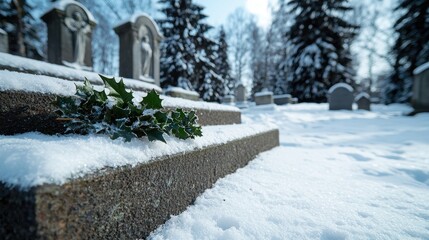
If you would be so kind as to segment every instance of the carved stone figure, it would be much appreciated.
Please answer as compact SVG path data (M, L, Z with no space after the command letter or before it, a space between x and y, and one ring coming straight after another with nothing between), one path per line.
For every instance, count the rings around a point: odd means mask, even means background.
M142 13L139 13L134 15L128 20L115 27L114 29L120 40L119 67L119 72L120 76L130 78L137 79L160 86L160 41L164 38L154 20L146 14Z
M65 23L69 30L73 32L73 40L72 38L73 46L73 52L74 54L73 59L74 59L73 63L83 66L86 64L84 62L86 46L86 40L87 42L86 36L91 30L90 25L84 19L81 12L77 11L73 12L71 16L66 16Z
M48 46L47 50L48 56L48 62L58 64L60 64L79 69L88 70L92 70L93 61L92 60L92 48L91 44L92 40L92 31L96 24L96 22L93 16L85 6L74 0L60 0L55 2L51 8L42 16L42 20L47 24L48 34Z
M142 26L141 27L139 33L139 37L141 40L141 76L145 77L149 77L152 59L152 48L150 42L150 41L146 27Z

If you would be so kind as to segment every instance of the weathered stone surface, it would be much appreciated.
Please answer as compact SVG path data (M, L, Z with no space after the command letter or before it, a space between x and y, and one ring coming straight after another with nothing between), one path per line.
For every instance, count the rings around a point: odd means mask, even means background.
M370 111L371 109L371 102L370 95L366 93L361 93L356 96L355 101L357 104L359 110L365 110Z
M158 86L160 86L160 43L163 37L155 21L148 15L142 13L133 16L128 20L114 28L115 31L119 37L120 43L120 47L119 72L121 76L155 83Z
M57 95L30 92L14 91L0 91L0 134L8 135L34 131L36 131L47 134L54 134L64 132L64 128L61 122L54 120L58 117L55 113L55 106L51 103L56 100ZM204 126L209 125L216 125L237 124L241 123L241 113L237 111L213 110L201 109L195 109L198 117L199 117L199 123Z
M236 87L235 92L235 97L237 102L243 102L247 101L246 91L247 91L243 84L240 84Z
M352 110L352 106L354 101L353 90L353 88L349 85L345 83L337 83L329 89L329 94L328 98L329 106L329 110Z
M414 77L413 94L411 102L415 112L429 112L429 63L426 64L421 66L417 69L414 72L415 76Z
M254 95L256 105L263 105L272 104L274 103L273 98L273 94L272 92L264 91L265 92L260 92L255 94L255 97Z
M9 51L8 35L7 32L0 28L0 52L4 52L8 53Z
M231 95L226 95L228 96L224 96L222 99L222 103L227 104L233 104L235 101L235 97Z
M218 179L243 167L258 154L279 145L279 138L277 129L224 144L212 146L201 150L160 158L147 164L141 164L134 167L128 166L112 169L105 169L96 174L73 180L63 185L45 185L25 190L11 188L0 183L0 236L5 239L143 239L152 231L169 219L171 215L177 215L186 209L205 190L211 187Z
M170 87L164 90L164 94L168 96L186 99L191 100L198 101L200 100L199 95L197 92L193 91L185 90L181 88L177 87Z
M92 59L92 31L96 24L95 20L91 13L81 4L72 0L61 0L53 4L52 8L41 17L43 21L47 24L48 34L48 62L67 66L75 68L88 70L92 69L93 62Z
M283 105L292 103L292 96L289 94L284 94L282 95L274 95L273 98L275 104L278 105Z

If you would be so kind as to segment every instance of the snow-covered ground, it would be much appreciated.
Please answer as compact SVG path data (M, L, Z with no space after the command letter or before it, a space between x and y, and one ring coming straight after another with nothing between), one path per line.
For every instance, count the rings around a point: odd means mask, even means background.
M212 189L208 190L191 206L182 214L175 216L150 236L154 239L336 239L429 239L429 114L420 114L414 117L404 117L402 113L412 111L408 107L399 105L389 106L374 106L374 112L358 111L327 111L328 106L324 104L299 104L281 107L254 107L244 112L244 121L248 123L261 123L279 126L281 133L281 146L273 150L263 153L246 167L218 181Z

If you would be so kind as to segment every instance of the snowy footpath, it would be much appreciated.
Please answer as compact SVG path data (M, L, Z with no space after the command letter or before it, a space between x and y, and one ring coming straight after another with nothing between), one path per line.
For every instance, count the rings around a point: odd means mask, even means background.
M324 104L300 104L281 107L254 107L244 112L244 123L262 123L279 126L281 133L281 146L262 154L246 167L218 181L212 189L208 190L197 199L194 205L178 216L173 217L149 237L153 239L329 239L429 239L429 114L420 114L414 117L406 117L401 114L410 111L408 107L400 105L390 106L374 106L373 112L357 111L327 111L328 106Z

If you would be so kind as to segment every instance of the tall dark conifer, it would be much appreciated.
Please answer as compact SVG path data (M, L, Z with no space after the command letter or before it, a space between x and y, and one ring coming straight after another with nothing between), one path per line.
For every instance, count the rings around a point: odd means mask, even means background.
M223 92L224 95L229 95L233 94L234 88L234 82L231 75L231 66L228 57L228 49L229 47L227 41L226 33L223 27L222 25L219 32L217 52L217 57L215 60L215 64L217 71L217 72L224 81L223 84L224 91Z
M9 52L13 54L36 59L42 59L43 55L40 49L41 41L36 28L36 19L32 16L33 7L25 0L3 0L0 4L0 28L4 29L8 33L9 45Z
M387 79L388 83L385 87L385 99L386 103L399 102L408 102L411 98L413 83L413 70L422 64L429 61L429 0L400 0L398 5L395 9L399 16L394 25L394 29L397 34L396 40L392 50L394 61L394 70L391 76Z
M292 0L288 3L291 8L291 15L296 16L290 30L288 38L290 43L290 53L287 64L289 70L288 77L289 87L288 91L294 96L298 98L300 102L325 102L327 91L332 85L339 82L352 83L354 71L352 67L352 57L349 47L356 34L356 27L340 17L352 9L347 4L347 0Z

